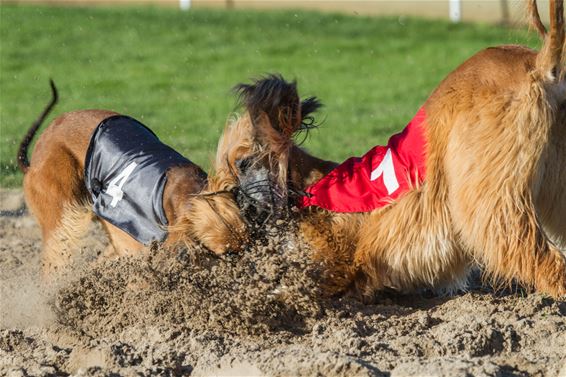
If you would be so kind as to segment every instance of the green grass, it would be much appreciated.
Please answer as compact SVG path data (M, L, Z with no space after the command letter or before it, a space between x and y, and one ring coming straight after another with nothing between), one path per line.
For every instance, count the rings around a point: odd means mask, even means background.
M487 25L454 24L415 19L377 18L297 11L271 12L200 10L181 12L175 9L147 8L63 8L1 5L0 11L0 186L20 185L21 176L15 165L15 153L21 137L49 100L48 78L54 78L60 92L60 101L53 115L76 109L97 108L111 109L137 118L153 129L163 140L203 167L208 169L220 132L236 104L229 90L235 84L266 73L279 72L289 79L297 78L302 96L317 95L326 105L319 115L322 126L311 134L304 145L317 155L335 160L362 154L372 146L386 141L389 135L401 129L444 76L473 53L488 46L506 43L538 44L534 34Z

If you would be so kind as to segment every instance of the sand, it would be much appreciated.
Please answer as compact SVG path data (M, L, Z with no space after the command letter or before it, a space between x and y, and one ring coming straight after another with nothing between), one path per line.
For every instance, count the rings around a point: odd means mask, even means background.
M327 298L319 290L319 267L308 260L309 249L292 235L282 235L266 245L255 245L239 255L216 257L200 249L167 251L156 248L146 255L112 260L100 260L97 256L105 247L106 239L98 227L93 226L68 273L50 285L39 280L40 250L40 231L24 208L20 190L2 190L0 216L0 375L17 376L130 376L134 375L193 376L260 376L566 376L566 301L556 301L537 294L527 294L519 289L496 293L473 278L470 291L449 297L437 297L426 292L413 296L385 295L374 305L364 305L351 298Z

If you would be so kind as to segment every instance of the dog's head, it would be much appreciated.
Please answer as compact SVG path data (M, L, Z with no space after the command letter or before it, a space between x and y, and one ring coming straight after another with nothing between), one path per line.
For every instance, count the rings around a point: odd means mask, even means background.
M263 224L268 218L278 218L287 211L287 175L289 152L293 144L293 136L299 131L305 128L305 120L322 105L313 96L301 102L295 82L288 82L278 75L269 75L250 84L239 84L234 89L246 112L228 126L219 144L219 151L216 163L217 167L222 164L229 168L237 179L236 199L244 216L255 223Z

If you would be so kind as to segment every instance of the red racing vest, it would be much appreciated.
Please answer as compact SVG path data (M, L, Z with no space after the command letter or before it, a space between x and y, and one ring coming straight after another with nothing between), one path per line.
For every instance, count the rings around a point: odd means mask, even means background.
M403 131L391 137L386 146L377 146L373 148L362 157L352 157L334 169L320 180L308 187L305 191L307 195L300 198L299 207L317 206L333 212L369 212L393 202L403 194L421 184L425 178L426 140L424 127L425 111L421 108Z

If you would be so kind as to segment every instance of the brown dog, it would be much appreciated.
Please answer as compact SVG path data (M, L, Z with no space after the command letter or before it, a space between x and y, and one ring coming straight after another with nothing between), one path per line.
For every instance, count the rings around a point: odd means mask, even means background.
M84 110L67 113L55 119L43 133L36 144L30 164L27 158L27 149L38 129L57 101L57 90L51 82L53 99L29 130L20 146L17 157L19 165L24 174L24 190L27 204L39 223L43 237L43 267L45 276L68 264L73 252L78 246L76 241L86 230L93 216L100 221L111 242L104 255L111 256L127 255L145 250L149 243L137 240L152 238L145 232L149 229L165 235L164 244L168 248L179 243L190 244L199 243L218 254L240 250L249 240L253 232L240 214L239 204L244 213L266 223L271 215L286 208L286 193L263 189L267 187L275 187L286 180L286 170L271 156L284 154L290 144L290 132L281 134L273 130L297 129L303 118L317 107L308 99L302 107L295 90L290 98L286 87L277 86L280 81L271 76L255 86L241 84L236 88L245 107L245 114L228 123L220 139L213 167L215 172L207 177L203 170L157 141L155 135L142 125L131 125L138 122L107 110ZM98 165L93 160L106 158L117 159L133 152L108 152L108 142L98 149L96 142L101 143L101 134L112 128L123 134L110 134L110 148L122 143L134 144L134 153L148 148L147 142L157 144L160 149L168 149L165 159L175 158L176 163L168 165L163 174L165 182L161 195L148 212L162 212L164 218L161 224L152 224L149 218L134 239L128 223L140 221L138 207L142 207L153 198L143 196L154 186L153 178L134 181L130 175L124 173L128 168L95 184L85 175L95 175ZM136 212L125 220L107 215L120 209L119 203L135 194L137 183L143 190L140 198L132 204ZM136 148L133 133L145 133L149 140L142 140L145 146ZM263 126L253 127L261 117ZM110 127L110 122L118 120L117 124ZM117 216L123 218L123 212L118 211Z
M476 54L447 76L423 106L424 169L427 179L414 181L410 189L387 205L366 213L338 213L315 207L304 207L300 212L301 232L313 247L315 257L326 262L329 270L329 283L336 292L352 289L368 300L377 291L385 289L407 292L422 288L453 291L465 286L470 267L479 263L495 285L517 280L526 287L557 297L566 295L566 260L560 249L566 248L566 70L563 0L552 0L550 4L551 25L548 35L539 19L535 1L529 2L532 18L544 41L540 53L525 47L512 45L489 48ZM280 162L288 164L289 186L280 186L279 190L309 190L312 184L334 170L337 164L319 159L293 145L280 156ZM413 171L395 172L398 177ZM398 187L393 179L392 191Z

